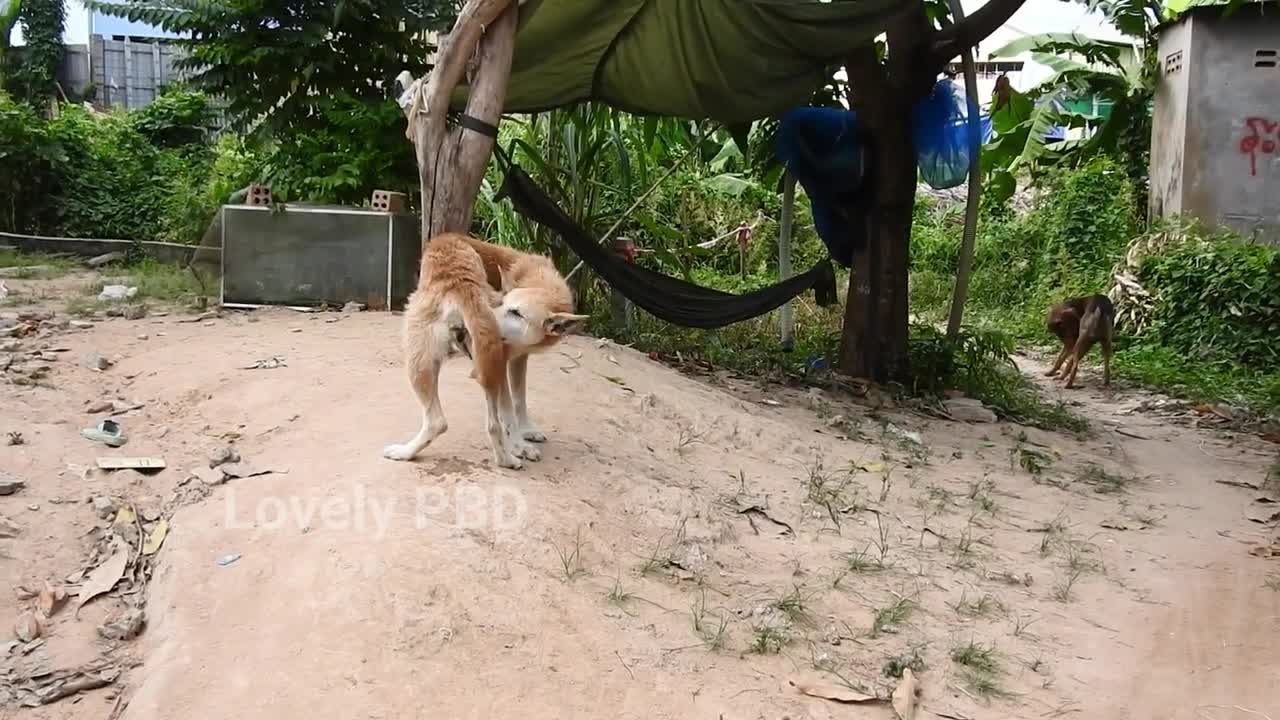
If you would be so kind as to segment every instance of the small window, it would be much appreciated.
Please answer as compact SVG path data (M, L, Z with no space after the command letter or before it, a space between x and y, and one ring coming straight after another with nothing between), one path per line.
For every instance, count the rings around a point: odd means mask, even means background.
M1179 50L1167 55L1164 62L1164 67L1166 75L1174 74L1181 71L1183 64L1183 53Z
M1254 63L1254 68L1276 68L1280 63L1280 51L1273 49L1259 49L1255 50Z

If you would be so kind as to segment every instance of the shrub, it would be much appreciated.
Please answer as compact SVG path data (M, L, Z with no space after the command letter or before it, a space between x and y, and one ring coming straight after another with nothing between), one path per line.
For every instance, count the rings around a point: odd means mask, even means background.
M14 102L4 91L0 89L0 230L12 232L53 227L56 223L52 205L45 200L53 191L56 185L54 169L64 160L64 148L40 116L29 106Z
M152 239L158 235L167 177L172 175L172 167L163 167L161 152L140 133L127 113L95 114L78 107L66 107L50 124L50 132L64 150L64 156L53 170L57 188L47 200L52 204L58 232L73 237Z
M368 202L374 188L408 193L413 204L417 201L418 173L413 145L405 135L406 120L396 101L367 101L339 95L321 104L323 119L313 130L278 135L265 143L263 175L271 182L276 196L289 201L305 200L360 205Z
M1167 346L1198 359L1229 359L1259 370L1280 368L1280 248L1247 245L1233 239L1211 239L1197 238L1173 247L1164 254L1147 258L1140 267L1138 276L1145 289L1154 296L1151 324L1144 338Z

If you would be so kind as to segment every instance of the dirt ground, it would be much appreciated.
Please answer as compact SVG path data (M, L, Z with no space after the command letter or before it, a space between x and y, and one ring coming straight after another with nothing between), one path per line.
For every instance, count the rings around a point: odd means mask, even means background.
M462 360L445 367L442 392L450 430L411 464L384 460L380 449L413 434L420 415L400 366L397 316L381 313L222 312L202 319L154 308L143 319L103 318L82 329L46 319L0 354L0 469L26 485L0 502L11 538L0 539L0 718L525 718L892 719L888 703L845 704L802 694L794 683L852 687L886 698L896 685L885 666L912 666L920 683L918 718L1056 718L1263 720L1280 715L1280 560L1261 557L1278 538L1260 488L1277 450L1256 438L1185 427L1136 411L1148 394L1099 390L1094 372L1065 397L1093 422L1090 440L1002 423L964 424L893 410L872 411L831 394L686 377L627 348L584 337L530 362L530 414L549 436L542 461L515 472L494 467L483 429L483 402ZM34 643L10 642L11 628L46 581L72 595ZM168 466L156 474L91 470L97 457L162 457ZM99 637L98 626L145 606L145 631L130 641ZM116 552L127 560L123 581L76 612L77 594L107 576ZM79 434L107 416L119 420L129 444L114 451ZM18 705L54 683L102 686L32 710ZM209 457L230 444L242 457L229 481ZM36 281L9 281L10 290L57 296ZM115 361L104 371L85 366L90 352ZM103 399L121 403L115 415L89 413ZM40 306L0 307L0 319ZM4 446L7 432L21 432L21 444ZM279 367L245 369L273 357Z

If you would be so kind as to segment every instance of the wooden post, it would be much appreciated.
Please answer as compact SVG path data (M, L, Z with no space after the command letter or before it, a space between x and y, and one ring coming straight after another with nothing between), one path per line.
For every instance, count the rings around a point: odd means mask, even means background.
M452 31L442 41L434 67L421 91L420 105L410 115L414 122L413 133L421 186L422 240L424 247L432 237L443 232L466 232L469 228L474 204L492 148L494 140L486 135L459 127L447 128L447 113L452 93L464 77L473 56L478 58L465 111L470 116L494 126L498 123L503 108L513 52L517 17L517 4L511 0L469 0L459 14Z
M971 148L967 200L962 243L959 256L957 276L947 329L947 337L953 339L958 335L962 323L964 306L966 302L975 242L981 187L980 149ZM978 108L976 77L972 48L966 48L961 56L966 88L968 110ZM957 24L964 19L964 12L959 0L950 0L952 13ZM969 123L979 122L979 118L968 118Z
M631 303L620 291L610 286L610 309L611 323L615 330L625 333L631 329ZM613 250L628 263L633 263L635 256L635 247L633 241L625 237L618 237L613 239Z
M785 280L791 276L791 243L793 231L796 179L792 174L786 173L784 179L778 248L779 281ZM792 301L788 301L780 310L781 344L784 351L791 351L794 346L794 310Z

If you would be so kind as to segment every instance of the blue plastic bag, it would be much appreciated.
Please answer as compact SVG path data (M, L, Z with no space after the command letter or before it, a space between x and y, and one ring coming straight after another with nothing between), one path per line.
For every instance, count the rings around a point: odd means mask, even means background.
M983 144L991 138L991 124L989 116L980 112L976 104L968 101L962 89L949 79L943 79L936 83L930 95L913 108L912 129L919 170L925 181L934 189L947 189L961 184L967 180L971 155L979 153Z

